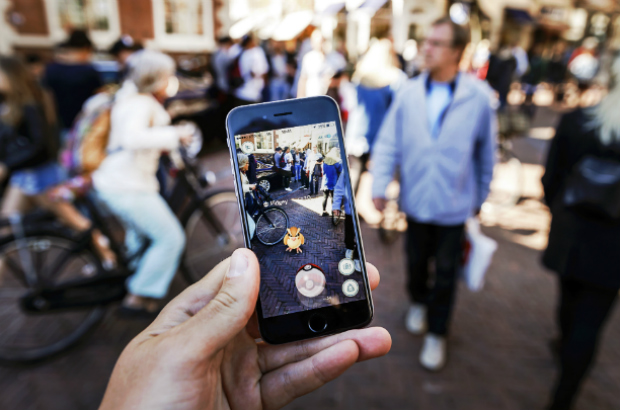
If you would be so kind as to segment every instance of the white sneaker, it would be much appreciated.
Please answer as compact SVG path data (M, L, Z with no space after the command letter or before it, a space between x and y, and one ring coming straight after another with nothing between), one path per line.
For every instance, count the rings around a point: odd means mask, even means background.
M290 188L285 188L286 191L292 191L292 189Z
M427 326L426 316L427 308L422 304L416 303L412 303L409 308L406 318L406 329L411 333L415 335L420 335L426 332Z
M421 366L430 371L439 371L445 366L447 353L446 339L444 337L432 334L428 334L425 338L423 347L419 358Z

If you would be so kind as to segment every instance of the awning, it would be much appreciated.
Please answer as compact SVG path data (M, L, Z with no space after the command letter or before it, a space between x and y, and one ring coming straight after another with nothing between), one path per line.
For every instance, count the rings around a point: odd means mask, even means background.
M313 21L313 11L299 11L288 14L278 25L273 32L273 39L277 41L286 41L294 39L297 36Z

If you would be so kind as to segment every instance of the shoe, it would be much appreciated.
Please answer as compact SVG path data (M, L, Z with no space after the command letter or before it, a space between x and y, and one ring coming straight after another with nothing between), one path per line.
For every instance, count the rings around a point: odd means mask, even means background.
M425 338L423 347L419 358L421 366L430 371L439 371L445 366L447 353L446 339L444 337L432 334L428 334Z
M325 217L325 216L329 216L329 214L325 211L323 211L322 216Z
M292 189L290 188L285 188L286 191L292 191Z
M349 259L353 259L353 256L354 250L350 249L346 249L345 254L345 258Z
M425 333L427 328L426 311L427 312L426 306L422 304L416 303L412 303L409 308L406 318L406 329L412 334L416 335L420 335Z

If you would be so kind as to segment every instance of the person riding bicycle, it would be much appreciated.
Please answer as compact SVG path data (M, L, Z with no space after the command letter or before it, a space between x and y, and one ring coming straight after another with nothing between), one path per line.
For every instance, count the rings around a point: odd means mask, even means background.
M69 201L52 201L48 196L49 190L66 179L66 173L57 160L60 141L52 101L45 98L45 94L25 66L16 58L0 57L0 183L9 177L9 182L2 199L0 214L3 217L24 213L34 206L39 206L52 212L66 225L80 232L88 231L91 227L91 221L81 214ZM115 258L107 244L107 239L97 230L92 230L93 242L106 268L115 264Z
M186 127L170 126L171 118L160 102L167 98L167 87L175 71L175 64L172 58L160 52L145 50L136 53L130 57L128 78L116 95L110 115L110 131L107 149L108 154L100 166L93 174L93 183L99 197L103 202L121 221L126 231L125 241L130 254L134 253L140 249L144 239L149 240L150 246L139 259L137 269L127 282L128 294L123 302L121 312L134 315L153 314L159 310L159 301L166 296L170 284L176 272L185 244L185 236L181 224L159 193L159 185L156 176L160 156L162 152L176 149L191 142L191 134Z

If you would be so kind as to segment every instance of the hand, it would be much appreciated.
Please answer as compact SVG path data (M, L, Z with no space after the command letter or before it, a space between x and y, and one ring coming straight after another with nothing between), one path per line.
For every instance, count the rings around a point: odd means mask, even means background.
M256 184L250 184L249 187L250 190L256 190Z
M375 207L378 211L382 212L385 210L387 202L386 198L382 198L378 197L379 198L373 198L373 202Z
M340 212L342 212L338 209L334 209L336 210L332 210L332 212L333 216L338 217L340 216Z
M258 336L256 319L253 315L259 289L259 265L256 256L248 249L239 249L231 257L218 265L199 282L188 288L168 304L152 324L129 343L119 358L111 377L100 410L151 409L227 409L260 410L279 409L293 400L314 390L339 376L354 363L385 355L391 347L391 338L384 328L370 328L350 331L337 335L284 345L270 345L254 342ZM368 270L370 286L374 289L379 284L378 270L369 263Z
M191 134L181 134L179 138L180 144L186 147L190 145L193 139L193 135Z

